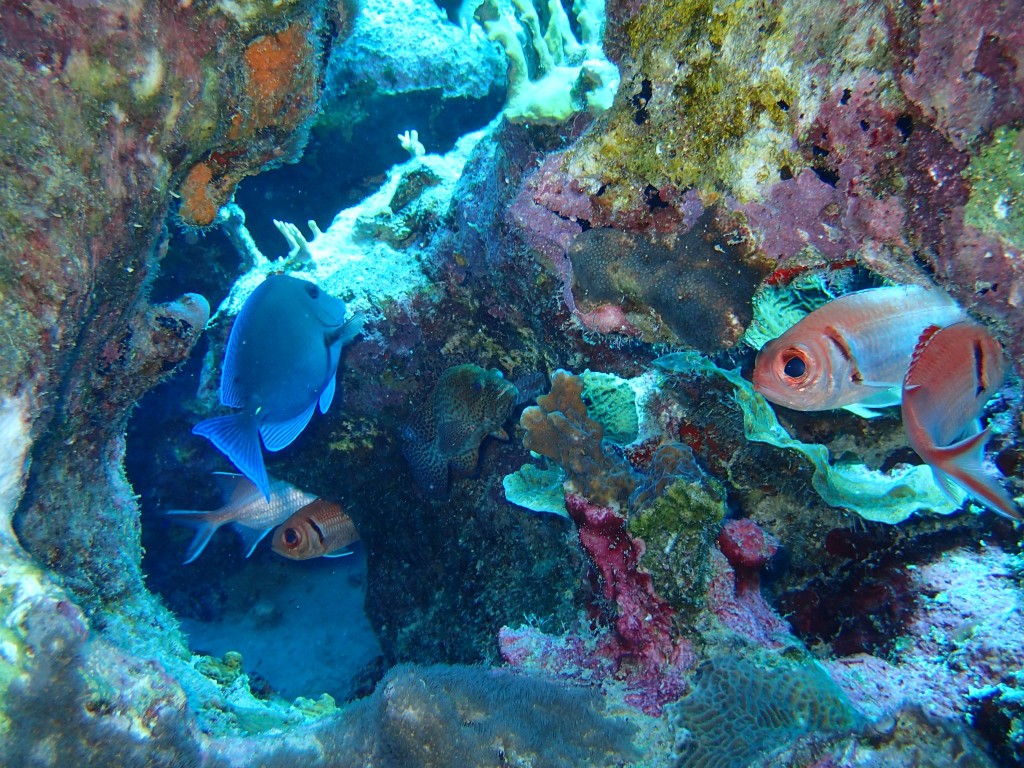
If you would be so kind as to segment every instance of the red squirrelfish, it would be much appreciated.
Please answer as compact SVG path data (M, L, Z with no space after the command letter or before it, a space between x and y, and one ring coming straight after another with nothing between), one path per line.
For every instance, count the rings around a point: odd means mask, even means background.
M352 520L338 504L321 499L317 499L296 512L275 531L272 541L272 549L277 553L292 560L303 560L321 557L339 557L352 553L348 551L340 551L360 538Z
M1000 389L1005 373L1005 360L1001 346L983 327L971 321L963 321L944 328L930 327L922 333L903 384L902 411L903 422L910 445L932 469L937 481L948 492L952 480L979 502L1000 515L1019 520L1021 516L1010 496L982 467L985 446L991 430L981 430L979 420L986 403Z
M836 299L810 313L780 336L764 345L756 359L752 385L769 401L801 411L827 410L857 404L874 407L899 404L899 386L909 367L917 340L925 328L933 325L944 327L965 319L965 314L946 293L917 286L892 286L859 291Z
M282 480L269 478L269 501L264 495L263 491L245 476L226 473L217 473L224 487L226 500L224 506L212 511L168 510L163 514L178 517L179 521L196 528L196 534L186 553L185 564L191 563L199 556L216 530L224 524L232 524L242 539L248 558L257 545L269 531L290 517L296 510L313 501L315 497Z

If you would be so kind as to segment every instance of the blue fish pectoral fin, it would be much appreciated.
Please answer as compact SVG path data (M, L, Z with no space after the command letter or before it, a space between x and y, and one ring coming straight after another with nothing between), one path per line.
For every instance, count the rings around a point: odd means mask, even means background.
M322 414L326 413L332 403L336 390L336 368L331 368L332 372L326 386L320 396L319 401L319 409Z
M238 534L243 544L246 558L250 557L260 542L273 528L252 528L236 523L231 525Z
M286 447L293 442L308 424L316 408L317 401L313 400L303 412L292 418L281 422L263 422L259 428L259 432L262 437L265 447L270 451L279 451Z
M237 466L240 471L254 483L269 501L270 497L268 479L259 442L259 430L255 415L247 413L240 413L227 416L208 419L197 424L192 430L193 434L206 437Z
M176 521L196 528L196 532L185 554L184 564L189 564L195 560L205 548L214 533L222 523L211 521L211 512L190 510L166 510L163 514L167 516L175 517Z
M328 346L339 348L349 342L362 332L363 326L365 322L365 314L361 311L357 311L343 324L334 329L329 332L327 338Z
M1018 521L1024 520L1014 501L996 479L987 474L983 466L984 447L990 436L990 430L986 429L955 444L935 451L936 461L932 468L936 475L943 473L965 490L973 499L999 515Z

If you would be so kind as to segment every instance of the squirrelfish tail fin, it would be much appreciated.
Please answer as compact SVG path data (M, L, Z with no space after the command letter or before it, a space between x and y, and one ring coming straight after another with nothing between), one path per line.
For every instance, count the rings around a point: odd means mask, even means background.
M259 435L258 424L253 414L239 413L205 420L193 427L193 433L207 438L239 468L259 489L268 501L270 500L269 481L263 459Z
M986 473L982 464L984 447L990 436L990 430L987 429L950 446L936 449L934 455L933 471L940 477L944 474L966 490L972 498L998 514L1013 520L1024 521L1013 500L996 479Z
M186 552L183 564L188 564L194 561L205 548L212 536L224 521L218 514L219 510L215 512L191 510L166 510L163 514L167 516L172 516L178 518L178 522L194 527L197 531Z

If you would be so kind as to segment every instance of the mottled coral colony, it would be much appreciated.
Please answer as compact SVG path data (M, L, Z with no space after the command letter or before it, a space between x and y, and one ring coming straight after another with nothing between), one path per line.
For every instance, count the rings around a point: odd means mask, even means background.
M1018 0L893 1L469 0L436 4L430 0L128 0L70 3L25 0L0 10L0 213L0 766L512 766L995 766L1024 764L1021 386L1024 340L1024 5ZM213 501L213 481L231 487L222 507ZM214 530L230 522L246 546Z

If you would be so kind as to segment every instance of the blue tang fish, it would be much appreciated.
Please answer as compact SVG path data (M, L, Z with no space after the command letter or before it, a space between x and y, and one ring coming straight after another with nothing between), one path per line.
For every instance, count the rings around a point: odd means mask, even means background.
M346 322L345 302L324 292L311 282L280 274L269 276L246 300L232 327L225 354L220 383L220 400L223 405L243 409L237 414L204 420L193 428L193 433L207 437L251 480L269 501L271 492L259 440L269 451L279 451L293 442L309 422L316 407L326 414L336 392L335 378L342 346L361 332L364 317L359 312Z

